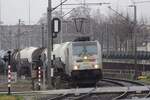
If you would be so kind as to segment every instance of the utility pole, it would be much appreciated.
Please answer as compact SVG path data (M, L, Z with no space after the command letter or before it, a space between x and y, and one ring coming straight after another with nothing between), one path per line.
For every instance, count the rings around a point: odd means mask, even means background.
M103 53L103 50L104 38L103 39L104 35L104 32L102 32L101 39L101 49Z
M9 30L9 48L12 49L12 32L13 31Z
M20 55L21 57L20 52L20 46L21 40L20 42L21 30L21 24L23 21L22 22L20 18L18 21L18 27L17 40L18 44L17 42L18 55L18 70L20 66L21 68L21 65L20 62L21 64L20 59Z
M135 4L134 5L130 5L129 7L133 7L134 9L134 25L133 34L134 40L133 38L134 46L134 62L135 70L135 74L134 79L137 79L139 70L138 71L137 60L137 37L136 32L137 18L137 8Z
M106 23L105 29L107 36L107 54L108 54L110 50L109 49L109 40L110 42L109 38L110 40L109 35L108 28L108 24Z
M19 18L18 23L18 34L17 35L18 39L18 43L16 44L18 44L17 47L19 50L20 46L20 34L21 34L20 30L21 20Z
M0 49L2 49L2 29L0 24Z
M19 19L18 22L18 31L17 38L18 36L17 40L18 38L18 44L17 42L18 46L17 45L18 52L18 70L21 66L20 65L20 41L21 43L20 39L21 29L20 31L21 19Z
M45 91L45 80L46 76L45 78L46 65L43 59L41 66L42 64L43 70L43 88ZM44 24L42 24L42 48L45 48L45 44L44 37L45 36L44 33L45 33L44 28ZM41 61L40 58L39 60Z
M135 62L134 60L135 64L135 79L137 79L139 70L138 71L137 60L137 36L136 32L137 18L137 9L136 5L133 5L134 9L134 40L135 44L134 42L135 48L134 47L135 57Z
M62 26L63 23L61 23L61 27L60 36L60 43L64 42L63 41L63 37ZM62 8L63 10L62 5L62 0L61 1L61 8L60 6L61 10L60 8L61 12L61 19L60 17L61 21L62 22L63 22L63 13Z
M52 83L51 78L51 66L52 68L51 63L51 58L52 44L52 32L51 28L52 30L51 25L52 11L52 9L51 4L52 4L51 0L48 0L48 7L47 12L47 16L48 26L47 24L48 28L47 27L48 31L48 44L47 48L48 62L47 76L48 78L48 87L49 89L52 88L52 84L50 83Z
M1 5L1 0L0 1L0 31L1 29L0 36L0 49L2 49L2 32L1 23L2 25L1 16L2 16L1 13L2 15L1 10L2 6L1 8L2 3Z
M42 29L41 27L42 33L42 48L45 47L44 38L44 24L42 24Z
M31 8L30 5L31 7L30 2L30 0L28 1L29 3L29 10L28 8L29 12L29 26L30 24L30 14L31 10L30 12Z

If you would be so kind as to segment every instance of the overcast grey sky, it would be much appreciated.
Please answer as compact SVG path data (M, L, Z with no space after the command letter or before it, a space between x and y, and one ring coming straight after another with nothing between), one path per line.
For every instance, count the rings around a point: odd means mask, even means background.
M28 24L29 22L29 1L30 1L30 12L31 24L33 24L37 23L37 22L42 15L42 14L46 12L47 4L48 0L6 0L1 0L1 19L4 23L8 25L17 24L18 20L19 19L23 20L25 24ZM128 10L132 17L132 14L133 8L129 8L128 5L132 4L131 2L132 0L86 0L86 2L110 2L112 7L115 9L117 9L117 7L120 11L124 11ZM150 2L148 3L138 4L137 7L138 18L140 18L142 16L147 19L150 20L150 12L149 14L150 6ZM106 14L110 12L107 8L108 5L106 5L99 7L101 6L91 7L92 8L100 8L102 13ZM57 5L58 5L61 0L52 0L53 4L52 3L53 7ZM84 0L68 0L67 3L74 3L81 2ZM133 0L135 1L146 1L144 0ZM70 8L73 6L69 7Z

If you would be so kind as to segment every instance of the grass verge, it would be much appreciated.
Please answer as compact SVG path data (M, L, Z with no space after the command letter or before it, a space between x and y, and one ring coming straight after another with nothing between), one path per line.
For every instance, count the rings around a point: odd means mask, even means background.
M146 79L140 79L142 80L138 80L138 81L143 83L147 85L150 85L150 80Z
M0 95L0 100L24 100L24 98L20 96L7 95Z

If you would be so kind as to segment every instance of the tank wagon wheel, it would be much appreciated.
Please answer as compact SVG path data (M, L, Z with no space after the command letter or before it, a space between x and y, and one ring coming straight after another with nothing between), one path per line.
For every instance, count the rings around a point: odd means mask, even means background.
M54 78L54 84L53 82L54 88L59 89L61 88L61 78L62 77L58 76Z

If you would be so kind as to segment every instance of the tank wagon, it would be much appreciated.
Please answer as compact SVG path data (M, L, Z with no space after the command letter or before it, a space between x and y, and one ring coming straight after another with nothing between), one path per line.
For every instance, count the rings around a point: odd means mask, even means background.
M23 75L27 77L30 77L31 75L31 69L30 71L32 64L31 66L32 62L32 53L38 48L36 47L29 47L27 48L26 48L18 50L17 49L13 51L11 56L12 58L11 59L11 63L13 68L17 68L15 70L19 76Z

